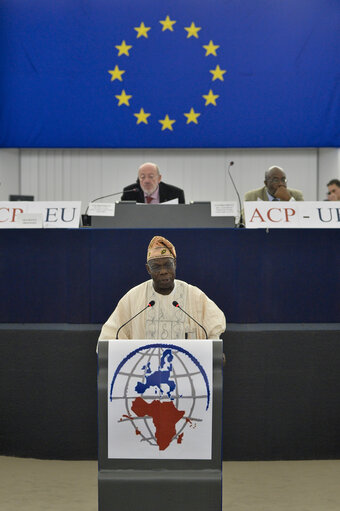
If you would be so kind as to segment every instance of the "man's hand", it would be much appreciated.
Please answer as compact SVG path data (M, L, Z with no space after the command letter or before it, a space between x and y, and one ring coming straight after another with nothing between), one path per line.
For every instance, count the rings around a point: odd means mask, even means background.
M291 199L291 195L285 186L281 185L277 190L274 195L274 197L279 199L282 201L288 201Z

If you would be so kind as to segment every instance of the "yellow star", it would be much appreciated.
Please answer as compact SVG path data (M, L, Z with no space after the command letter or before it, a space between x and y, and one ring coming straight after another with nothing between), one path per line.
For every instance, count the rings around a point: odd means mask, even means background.
M204 47L206 49L206 53L205 56L212 55L217 56L216 51L219 47L219 45L214 45L212 40L211 39L208 45L203 45L203 49Z
M201 115L200 113L195 113L194 109L192 107L189 113L183 113L185 114L183 115L187 117L187 121L186 124L188 124L191 122L195 122L193 123L198 124L197 117Z
M173 31L173 25L177 22L175 21L171 21L168 15L165 20L158 21L163 25L162 31L168 30Z
M166 129L173 131L173 129L172 124L176 122L175 120L171 120L167 114L163 120L159 120L159 121L162 125L162 131Z
M137 125L141 123L142 122L146 124L148 124L147 118L152 114L148 113L145 113L143 108L141 108L139 113L135 113L133 114L137 119Z
M187 37L187 38L191 38L189 37L193 36L196 38L198 38L198 31L202 30L201 29L201 27L196 27L194 23L195 22L192 22L190 27L184 27L184 29L188 32Z
M131 45L127 45L125 41L124 39L120 45L117 45L114 47L118 49L118 56L120 56L124 54L128 56L129 56L129 51L132 47Z
M114 69L115 70L111 70L107 71L111 74L111 81L113 81L117 79L120 81L122 81L122 74L126 73L125 72L124 70L120 70L118 66L116 65Z
M218 64L215 69L216 70L210 70L210 73L212 73L213 77L212 81L214 81L217 79L224 81L223 75L226 73L226 70L222 70Z
M209 105L210 104L214 104L212 105L216 106L216 99L220 96L218 95L214 95L212 90L210 88L208 95L202 95L203 98L206 99L205 106Z
M120 95L115 95L115 96L118 100L118 106L120 106L123 104L130 106L129 101L130 98L132 98L132 95L127 95L124 90L123 89Z
M137 32L137 38L143 36L146 38L148 38L148 34L146 33L152 28L150 27L146 27L142 21L139 27L134 27L134 31L135 29Z

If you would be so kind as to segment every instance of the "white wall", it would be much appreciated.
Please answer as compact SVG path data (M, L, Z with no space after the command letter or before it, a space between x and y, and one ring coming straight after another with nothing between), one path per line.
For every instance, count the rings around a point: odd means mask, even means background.
M154 161L160 166L164 181L185 189L186 201L236 200L236 195L227 173L227 165L230 160L235 161L231 171L242 198L246 191L262 186L264 174L268 167L275 164L284 168L288 179L288 186L302 190L306 200L325 199L326 182L333 177L339 177L340 149L305 149L174 149L134 150L94 149L42 149L0 150L0 173L3 168L0 181L6 182L6 193L2 193L1 200L7 199L9 187L11 193L34 195L36 200L82 200L83 212L90 200L99 196L120 191L125 186L135 181L139 165L146 161Z
M318 178L318 191L320 200L326 199L327 188L327 184L330 180L335 178L340 179L340 150L335 150L331 148L323 148L319 150L319 157L318 161L319 165Z
M20 187L20 158L19 149L0 149L0 200L7 201L10 194L18 194Z

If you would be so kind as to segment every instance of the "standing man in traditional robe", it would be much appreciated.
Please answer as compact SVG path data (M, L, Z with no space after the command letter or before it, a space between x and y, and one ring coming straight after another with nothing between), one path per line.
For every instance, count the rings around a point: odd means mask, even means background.
M200 289L183 281L175 279L176 267L176 250L172 243L160 236L155 236L150 242L147 252L146 269L151 279L133 288L122 297L117 306L102 328L99 339L115 339L118 330L124 323L128 322L119 332L119 339L155 339L159 340L190 339L206 339L205 328L208 338L213 339L219 338L226 328L226 321L223 313L212 300L207 297ZM188 314L202 325L204 329L187 316L180 308L174 306L173 302L177 302ZM128 320L144 308L154 300L154 305L148 308L131 321Z

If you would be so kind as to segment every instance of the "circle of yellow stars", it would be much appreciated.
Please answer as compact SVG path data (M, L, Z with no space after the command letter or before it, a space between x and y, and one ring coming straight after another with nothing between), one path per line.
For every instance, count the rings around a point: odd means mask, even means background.
M115 45L118 57L129 57L133 46L132 44L128 44L124 39L120 44ZM130 107L130 101L133 96L122 89L120 94L115 95L118 107L125 105ZM205 52L205 57L213 56L217 58L217 53L220 46L210 40L208 44L201 45ZM145 112L142 106L138 112L133 113L133 116L136 117L136 124L149 124L148 120L151 115L151 112ZM199 39L199 33L203 27L196 26L193 21L190 26L184 28L187 39L192 38ZM217 106L218 94L214 94L213 90L209 89L208 93L202 95L205 107L210 105ZM147 27L143 21L140 25L133 28L136 32L136 39L144 38L148 38L151 27ZM189 111L183 114L186 118L186 124L192 123L197 125L201 112L196 112L192 106ZM120 69L118 65L115 65L114 69L107 72L111 75L111 82L117 80L123 83L123 76L127 70ZM161 124L161 131L169 130L173 132L173 126L176 120L169 117L167 113L164 118L157 121ZM223 82L226 69L221 69L218 64L214 69L209 70L212 76L212 82L218 80ZM172 32L177 21L171 20L168 14L165 19L158 21L162 27L162 32L168 30Z

